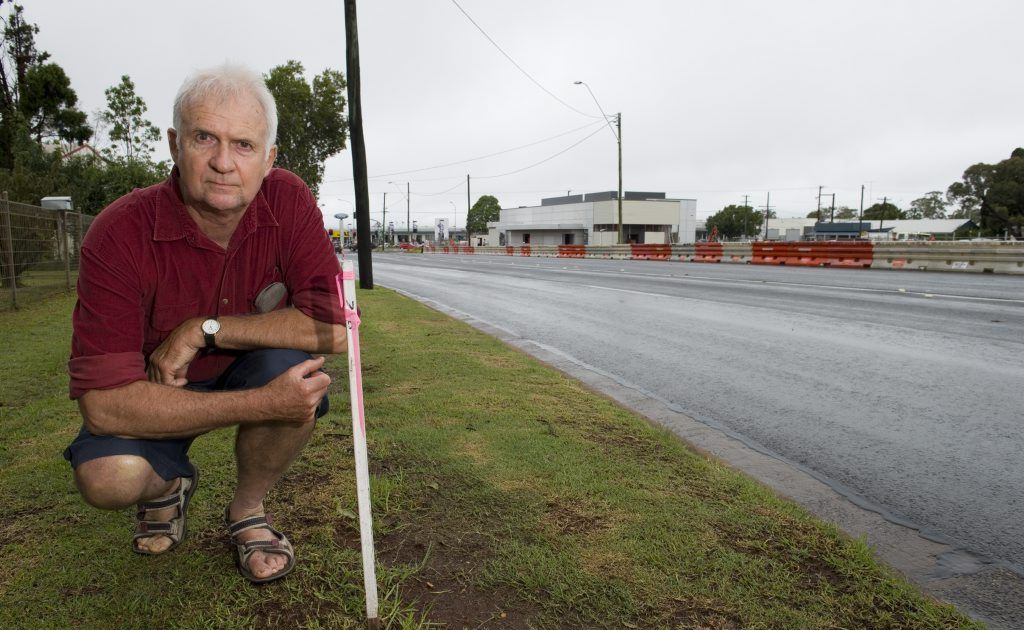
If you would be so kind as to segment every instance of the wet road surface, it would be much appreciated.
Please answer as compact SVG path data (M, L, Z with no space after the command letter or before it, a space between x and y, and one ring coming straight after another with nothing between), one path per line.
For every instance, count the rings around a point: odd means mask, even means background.
M1024 277L868 270L819 269L684 263L397 254L374 256L374 282L425 298L558 351L664 401L693 418L741 437L746 443L801 466L858 503L1020 574L1024 565L1024 386Z

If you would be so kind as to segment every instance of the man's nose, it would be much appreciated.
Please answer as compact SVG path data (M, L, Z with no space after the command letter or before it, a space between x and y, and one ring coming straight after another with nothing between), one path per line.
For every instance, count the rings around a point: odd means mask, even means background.
M217 144L210 158L210 166L216 171L224 173L232 171L234 165L230 150L230 143L222 143Z

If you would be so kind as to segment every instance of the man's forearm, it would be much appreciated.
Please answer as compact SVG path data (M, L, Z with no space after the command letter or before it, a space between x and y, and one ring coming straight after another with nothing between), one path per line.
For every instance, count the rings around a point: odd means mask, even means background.
M240 316L228 316L220 319L221 328L216 337L216 345L221 348L235 350L249 350L265 348L288 348L314 353L341 353L347 350L346 327L342 324L333 325L316 320L293 308L286 308L263 314ZM194 327L201 346L203 339L198 322Z
M121 387L105 390L91 390L79 399L79 406L87 429L94 434L139 438L162 439L191 436L222 427L248 422L258 422L272 419L266 411L272 406L267 404L265 391L258 389L222 392L200 392L143 381L137 381Z

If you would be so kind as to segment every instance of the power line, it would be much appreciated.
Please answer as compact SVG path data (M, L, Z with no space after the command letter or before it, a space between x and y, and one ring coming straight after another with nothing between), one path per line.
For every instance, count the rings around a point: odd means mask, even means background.
M582 130L595 125L600 124L598 120L585 125L539 140L526 144L493 153L472 158L426 167L402 171L372 175L369 179L374 179L421 172L459 165L498 156L547 142ZM333 178L323 180L323 182L337 182L352 181L352 178ZM451 179L448 177L430 179L422 179L417 181L437 181Z
M524 69L493 40L472 18L458 3L456 0L450 0L463 14L484 36L488 41L518 69L538 87L553 98L566 107L577 113L590 118L599 118L583 112L570 105L543 86Z
M559 156L581 144L601 131L603 126L582 139L559 152L545 159L525 167L509 172L495 175L483 176L475 176L475 179L488 179L502 177L519 173L547 162Z

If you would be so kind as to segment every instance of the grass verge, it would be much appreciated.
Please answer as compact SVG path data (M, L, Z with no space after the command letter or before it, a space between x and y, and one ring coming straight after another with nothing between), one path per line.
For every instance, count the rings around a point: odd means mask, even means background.
M365 389L382 614L388 627L639 628L980 628L950 606L935 602L873 560L870 549L718 462L695 454L672 436L502 343L385 289L360 292ZM345 365L341 356L331 360L332 406L306 450L269 497L267 505L298 548L297 571L281 582L252 588L236 574L220 521L234 478L231 431L217 431L196 441L192 453L204 476L190 511L189 540L166 557L139 557L129 550L131 514L93 510L79 500L61 452L80 426L75 405L67 400L65 371L73 298L63 296L0 315L0 344L4 349L0 379L0 413L5 430L0 445L0 627L360 627L364 610Z

